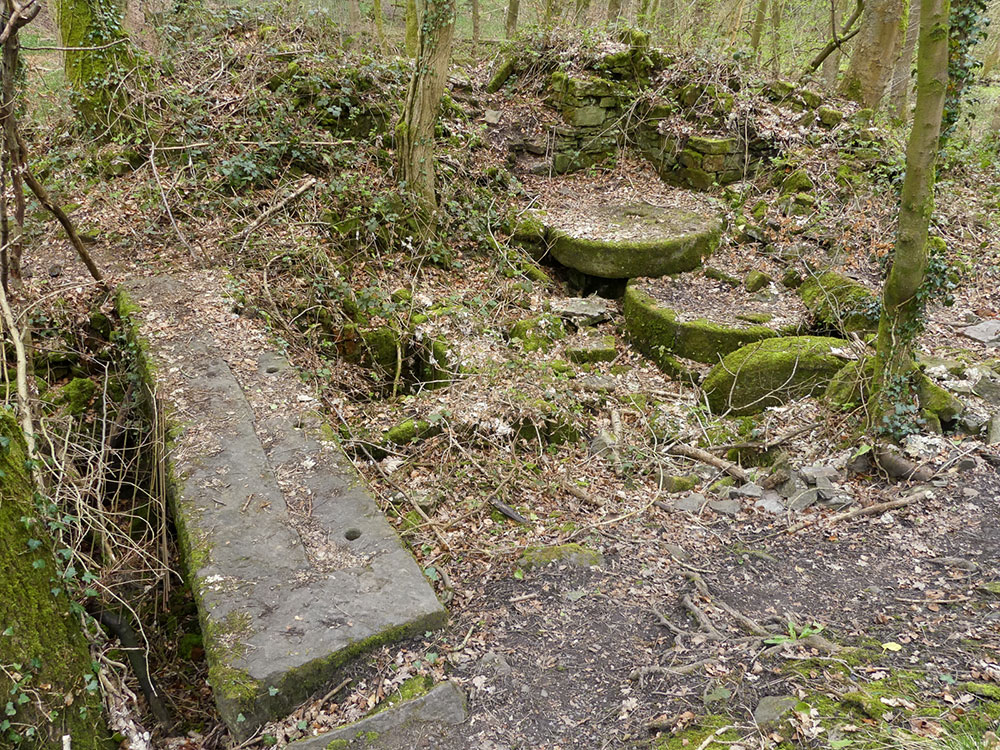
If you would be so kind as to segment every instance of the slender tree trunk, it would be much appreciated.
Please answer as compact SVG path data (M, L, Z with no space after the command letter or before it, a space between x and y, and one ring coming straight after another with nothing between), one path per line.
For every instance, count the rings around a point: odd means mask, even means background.
M870 427L884 428L883 416L891 414L899 401L907 395L906 383L913 367L913 349L922 309L917 292L924 280L927 262L928 227L934 203L935 168L948 80L949 30L950 0L925 0L921 3L916 103L912 127L906 155L906 170L901 195L896 244L892 266L883 291L883 308L878 332L875 374L869 413Z
M900 119L906 119L909 100L909 94L912 83L911 72L919 34L920 20L920 6L921 0L910 0L910 6L908 24L902 51L898 58L893 72L890 88L890 105L893 115Z
M382 5L382 0L373 0L373 14L376 31L376 36L379 47L383 49L385 45L384 24L384 17Z
M760 55L761 40L763 35L763 31L767 15L768 0L758 0L754 21L751 29L750 44L755 60L759 61Z
M474 53L477 49L481 38L481 17L480 0L471 0L472 22L472 35L473 47Z
M824 60L822 64L822 78L827 88L832 89L836 88L837 79L840 71L842 56L842 51L838 45ZM845 5L850 0L841 0L837 3L834 3L832 11L831 24L831 33L837 33L840 29L842 15L846 10Z
M15 108L15 80L18 64L19 35L16 28L3 45L0 63L0 90L3 100L0 104L0 125L3 135L4 165L11 178L11 184L13 200L13 226L9 229L10 236L7 240L7 273L12 280L20 282L22 274L23 232L26 208L23 177L24 169L23 158L16 135Z
M513 38L516 33L518 22L520 0L509 0L507 10L505 26L505 35L507 39Z
M361 13L359 0L348 0L349 20L350 33L357 33L361 27Z
M746 7L746 0L738 0L730 16L730 21L728 37L730 47L734 46L739 35L743 24L743 19Z
M623 4L622 0L608 0L606 17L606 21L609 25L613 25L617 23L621 14Z
M402 119L397 129L399 156L399 175L408 190L415 195L420 210L427 222L428 232L432 229L433 216L437 206L434 160L434 132L442 96L446 82L454 32L455 0L421 0L418 9L418 36L416 61L408 88Z
M985 58L982 70L982 77L987 77L996 67L1000 60L1000 34L991 34L991 37L995 36L996 38L992 46L990 51Z
M407 0L405 15L405 47L406 55L411 58L416 57L417 53L418 37L418 17L417 0Z
M850 63L841 87L841 93L866 107L877 108L883 97L897 59L900 53L907 22L907 0L869 0L862 22L862 28L855 43Z
M558 12L557 0L545 0L543 23L543 27L549 27L553 24L553 20Z
M784 0L771 0L772 52L772 71L775 78L780 78L781 74L781 29L784 5Z

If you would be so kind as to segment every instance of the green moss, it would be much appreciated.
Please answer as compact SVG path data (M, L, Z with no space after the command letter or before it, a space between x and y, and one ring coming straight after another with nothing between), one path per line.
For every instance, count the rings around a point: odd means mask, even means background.
M65 405L67 412L75 417L81 415L89 405L97 389L96 383L88 378L74 378L60 389L57 402Z
M683 322L674 311L661 306L631 281L627 287L624 302L625 329L635 346L669 374L671 369L675 369L675 356L711 364L717 363L720 357L728 354L750 343L778 336L778 331L759 325L739 326L725 326L702 319Z
M99 692L87 690L87 682L93 675L88 644L81 631L79 615L63 589L53 594L51 582L59 569L44 524L36 515L32 485L26 467L27 455L23 438L14 414L0 406L0 564L0 630L0 663L23 676L17 685L6 682L4 703L11 701L6 717L21 731L34 726L36 738L18 745L23 748L59 748L61 735L71 734L74 748L93 750L109 747ZM22 705L20 695L30 698ZM6 743L9 733L0 735Z
M844 340L824 337L798 336L767 339L745 346L726 356L708 375L702 385L710 407L715 414L729 413L734 416L753 414L794 399L804 397L826 388L829 381L844 365L843 359L831 353L831 349L846 347Z
M736 140L731 138L716 138L696 136L692 136L688 141L687 147L703 154L714 155L720 155L738 152L738 144Z
M343 739L336 739L329 742L326 746L326 750L347 750L350 744L347 740Z
M729 727L738 723L722 715L708 715L697 720L696 724L674 734L662 736L654 740L653 747L657 750L690 750L701 747L703 743L713 739L720 743L727 743L738 742L741 738L740 734L735 728L721 731L724 727ZM710 745L717 744L713 741Z
M555 546L538 546L526 548L519 561L520 566L526 570L547 565L554 562L558 562L580 567L591 567L603 565L603 557L601 553L577 543L569 543Z
M966 691L980 697L995 701L1000 701L1000 685L974 682L965 682L961 687Z
M814 184L806 171L801 169L792 172L781 182L780 195L784 196L794 194L811 192L814 188Z
M752 293L761 290L772 282L772 278L765 273L755 270L749 272L744 280L744 287L747 291Z
M415 441L426 439L441 433L442 429L441 425L422 420L407 419L391 428L385 433L385 440L389 443L400 445L405 445Z
M592 337L584 341L567 346L566 355L571 362L578 363L590 363L612 361L618 357L616 340L613 335L606 335L595 338Z
M380 713L400 703L420 697L428 693L434 687L434 678L429 675L418 675L405 680L393 693L389 695L366 715L370 716ZM375 734L371 732L367 734Z
M830 381L825 393L825 398L832 404L836 406L852 406L862 403L867 400L871 383L874 377L874 359L867 357L862 358L848 363L837 372Z
M946 390L940 387L925 375L921 374L917 376L917 396L921 409L936 415L941 422L953 422L962 412L964 408L963 403Z
M701 479L697 475L691 474L689 475L667 475L659 477L659 485L662 490L669 493L678 493L692 490L700 483Z
M386 374L394 375L397 369L402 346L400 334L388 326L384 326L362 334L362 339L366 348L366 358L370 363L379 368Z
M867 334L877 331L880 305L876 296L863 285L836 272L830 271L808 278L798 289L799 295L817 323L846 335L852 333Z
M566 332L562 320L557 316L550 314L544 314L519 321L512 326L509 334L511 339L521 340L524 350L529 352L538 351L547 351L555 341L566 337Z
M740 286L741 283L739 279L716 268L706 266L703 271L705 276L712 279L725 283L734 288Z

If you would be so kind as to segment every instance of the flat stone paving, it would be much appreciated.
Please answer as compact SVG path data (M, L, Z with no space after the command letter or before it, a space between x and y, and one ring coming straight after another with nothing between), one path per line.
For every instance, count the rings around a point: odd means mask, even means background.
M234 313L220 273L206 272L183 278L155 277L126 284L133 320L147 352L155 388L175 436L171 444L172 502L188 576L198 604L214 696L222 716L237 738L248 738L264 721L283 717L334 677L340 666L364 649L443 625L448 617L412 556L402 545L338 447L324 437L313 396L284 358L270 350L266 334L257 323Z

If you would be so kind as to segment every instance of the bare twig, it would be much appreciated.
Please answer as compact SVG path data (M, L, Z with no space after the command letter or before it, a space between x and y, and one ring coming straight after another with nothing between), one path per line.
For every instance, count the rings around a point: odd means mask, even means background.
M716 467L743 482L749 481L749 477L743 469L734 463L718 457L704 450L695 447L682 444L675 444L667 449L668 453L693 459Z

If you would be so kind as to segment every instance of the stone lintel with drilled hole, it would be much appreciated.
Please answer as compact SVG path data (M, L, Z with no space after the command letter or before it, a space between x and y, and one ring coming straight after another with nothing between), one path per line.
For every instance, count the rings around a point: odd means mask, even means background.
M641 277L656 277L695 269L719 246L722 229L721 209L706 203L705 210L695 211L677 207L663 207L638 202L619 205L606 204L590 207L584 220L557 210L545 210L535 214L543 225L548 246L553 256L565 266L596 277L618 279Z
M267 720L284 717L332 679L344 664L365 650L443 625L448 617L409 551L404 547L319 418L301 406L311 398L287 361L275 352L249 350L224 327L235 319L221 292L212 295L177 278L155 277L128 283L119 296L119 307L131 317L133 335L143 354L146 383L158 394L170 433L168 493L180 541L185 575L197 602L214 696L222 717L238 740L247 739ZM217 310L220 327L210 320Z

